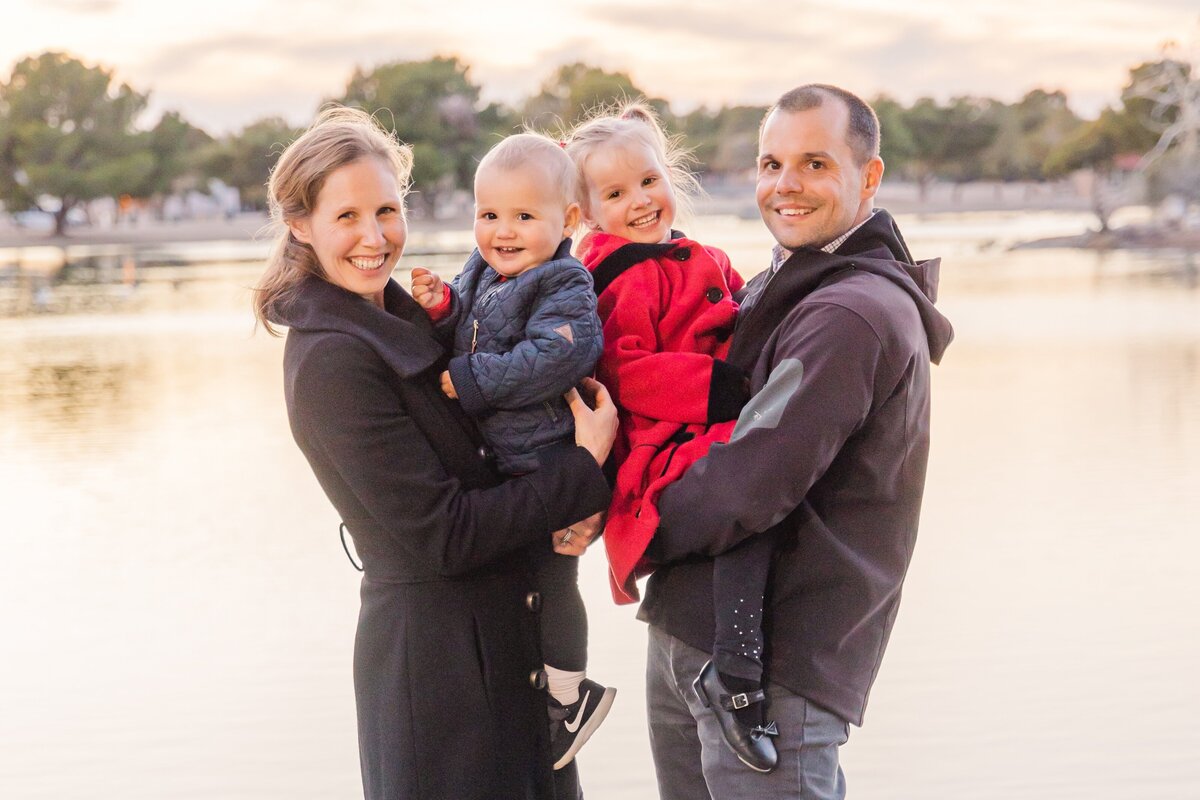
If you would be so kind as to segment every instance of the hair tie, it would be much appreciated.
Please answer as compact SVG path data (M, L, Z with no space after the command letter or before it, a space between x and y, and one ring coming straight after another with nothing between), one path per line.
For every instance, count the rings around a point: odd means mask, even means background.
M559 147L565 150L567 143L565 140L560 139L558 142Z

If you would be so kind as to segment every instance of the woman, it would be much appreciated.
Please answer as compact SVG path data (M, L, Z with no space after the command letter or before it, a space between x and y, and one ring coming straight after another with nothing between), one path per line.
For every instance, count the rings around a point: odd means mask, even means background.
M532 589L532 564L554 551L579 556L594 535L610 494L600 468L615 436L616 412L604 388L592 381L594 412L575 393L569 400L577 425L576 444L546 451L536 471L501 483L473 425L439 389L438 376L448 358L433 338L427 315L390 277L408 236L403 206L412 156L362 111L332 107L283 152L269 180L269 199L280 238L255 298L256 316L272 334L276 323L289 326L284 358L285 396L293 435L352 537L364 567L354 665L361 765L367 799L554 798L537 621L540 599Z

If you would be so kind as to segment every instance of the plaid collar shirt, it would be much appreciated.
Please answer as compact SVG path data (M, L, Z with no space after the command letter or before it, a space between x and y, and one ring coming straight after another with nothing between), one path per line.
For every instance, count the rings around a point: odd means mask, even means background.
M743 316L746 312L759 298L770 281L794 252L777 244L773 249L771 262L763 279L757 282L757 286L751 286L739 309L739 317ZM876 210L873 209L871 213L867 218L821 248L824 253L834 254L842 244L873 216Z

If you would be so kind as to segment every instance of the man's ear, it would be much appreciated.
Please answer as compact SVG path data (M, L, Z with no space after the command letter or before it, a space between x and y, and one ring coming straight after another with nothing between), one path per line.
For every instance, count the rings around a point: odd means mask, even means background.
M289 220L286 223L293 237L300 242L311 245L311 227L309 217L304 217L299 219Z
M863 199L874 197L879 188L884 170L884 163L880 157L875 156L864 165L862 174L863 178L863 185L859 196Z
M579 225L582 218L582 212L579 203L571 203L567 208L565 212L564 231L564 237L571 235Z

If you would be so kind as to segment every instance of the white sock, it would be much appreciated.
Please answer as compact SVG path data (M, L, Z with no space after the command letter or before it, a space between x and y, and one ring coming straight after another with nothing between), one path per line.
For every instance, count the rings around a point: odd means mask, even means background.
M562 705L569 705L577 701L579 697L578 687L586 676L586 671L565 671L548 665L544 665L548 680L548 691L551 696Z

